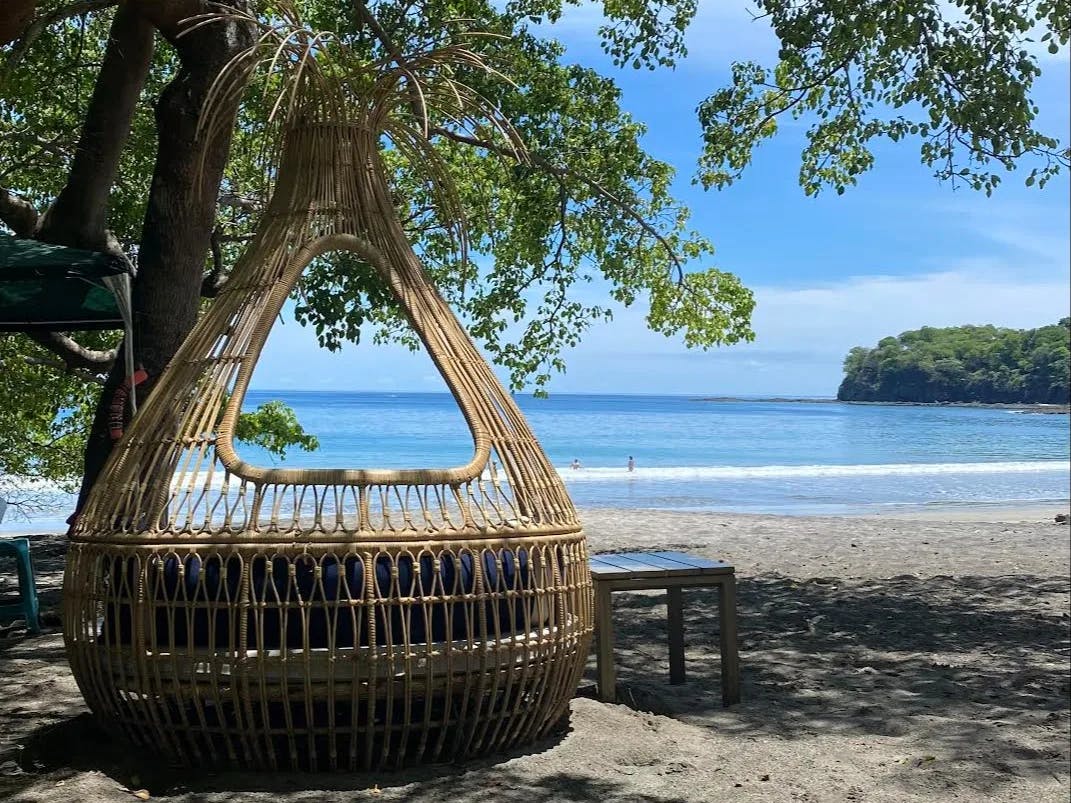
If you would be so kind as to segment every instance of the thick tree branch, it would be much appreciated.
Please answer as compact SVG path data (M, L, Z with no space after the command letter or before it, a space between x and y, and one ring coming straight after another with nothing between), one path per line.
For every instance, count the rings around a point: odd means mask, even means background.
M67 183L41 221L37 237L45 242L101 250L107 246L106 223L108 200L139 97L148 73L153 51L154 37L152 26L129 5L125 5L116 12L109 35L109 41L89 106Z
M61 7L48 14L43 15L33 20L22 32L20 37L9 53L3 74L0 79L5 78L16 68L27 51L47 28L56 23L71 17L79 16L103 9L118 4L118 0L85 0ZM6 43L2 38L0 44Z
M426 130L428 125L427 110L421 102L417 88L417 82L408 67L407 61L388 33L381 25L362 0L358 0L354 5L356 13L360 21L364 23L378 40L409 80L409 106L416 119L421 120Z
M0 12L0 46L4 46L20 37L32 19L36 11L37 0L6 0Z
M405 67L406 63L400 51L384 28L380 25L365 3L358 0L354 5L355 10L361 22L363 22L376 37L394 61L400 66Z
M200 292L201 298L215 298L221 289L222 261L221 235L218 226L212 230L210 238L210 248L213 265L212 270L203 278Z
M28 332L28 337L41 346L59 357L67 370L83 370L103 373L107 372L115 361L119 352L118 348L105 351L86 348L68 336L58 332Z
M263 207L263 202L258 197L243 196L233 192L228 192L220 195L218 201L218 205L223 208L230 208L237 209L243 212L259 212Z
M236 7L241 8L249 4L243 0L236 2L214 2L210 0L124 0L124 4L137 9L138 13L142 15L170 42L177 45L176 38L191 17L224 7Z
M89 383L103 385L105 380L102 374L98 374L88 370L71 368L63 360L31 356L25 356L24 361L30 365L38 365L50 367L63 371L79 378Z
M214 298L218 296L226 282L224 275L222 244L230 242L247 242L253 239L255 235L251 234L235 235L224 235L217 226L212 232L210 238L210 252L212 260L212 268L202 279L200 294L201 298Z
M671 243L632 206L605 188L598 182L578 172L554 164L537 154L525 151L523 158L532 164L559 178L570 177L586 185L602 198L608 201L634 220L640 227L664 248L677 273L678 281L684 281L684 267ZM440 136L461 143L487 150L517 160L520 154L512 149L441 127L432 127L429 132L431 136Z
M39 214L35 207L27 201L19 196L12 193L0 186L0 221L9 227L17 237L27 238L32 236L36 228L39 218Z

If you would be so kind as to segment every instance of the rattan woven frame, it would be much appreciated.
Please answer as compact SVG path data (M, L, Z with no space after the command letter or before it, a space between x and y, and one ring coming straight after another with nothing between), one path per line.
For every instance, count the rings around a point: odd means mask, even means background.
M584 533L562 483L517 408L419 265L392 204L375 136L366 125L324 122L312 116L288 129L273 198L255 238L218 297L178 352L115 449L73 530L64 583L64 632L71 667L89 707L110 726L177 762L275 768L362 769L462 758L522 744L546 735L566 712L586 660L594 618ZM251 375L275 317L309 261L338 248L354 251L385 279L445 380L473 434L474 456L463 466L404 470L259 468L244 463L233 445L234 425Z

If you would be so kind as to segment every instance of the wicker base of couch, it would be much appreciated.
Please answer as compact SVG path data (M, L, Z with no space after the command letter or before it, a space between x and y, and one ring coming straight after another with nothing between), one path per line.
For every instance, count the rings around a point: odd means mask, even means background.
M66 639L72 668L90 708L113 728L178 764L300 769L371 769L458 759L513 747L545 736L565 714L586 659L591 633L591 594L582 534L490 546L422 545L418 548L322 549L289 557L254 547L198 549L72 543L66 579ZM361 588L349 588L346 577L368 578ZM414 632L443 640L412 641ZM267 578L257 567L273 567Z

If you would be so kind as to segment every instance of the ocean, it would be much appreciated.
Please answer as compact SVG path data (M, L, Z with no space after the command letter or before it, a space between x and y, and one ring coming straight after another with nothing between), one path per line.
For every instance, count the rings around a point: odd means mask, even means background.
M1067 505L1071 491L1068 417L986 408L894 406L748 400L708 401L682 396L553 395L545 400L519 395L518 402L578 506L839 515L964 506ZM318 437L321 449L310 453L292 450L283 461L247 444L238 450L247 463L296 467L427 468L457 466L470 460L473 442L449 394L340 392L250 391L245 402L248 409L275 398L291 405L305 429ZM0 525L2 530L55 526L67 513L26 521L11 517ZM636 470L626 470L631 455Z

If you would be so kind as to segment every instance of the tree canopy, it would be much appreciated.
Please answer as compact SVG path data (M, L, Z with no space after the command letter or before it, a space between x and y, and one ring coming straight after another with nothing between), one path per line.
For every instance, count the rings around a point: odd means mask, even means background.
M836 398L845 401L1023 403L1068 404L1071 318L1064 318L1058 324L1023 330L985 326L967 326L944 328L925 327L882 339L875 348L855 347L849 353L844 362L845 375Z
M778 132L778 120L786 116L808 122L807 144L801 156L800 185L811 195L828 186L841 193L874 164L873 142L879 140L918 142L921 160L940 179L992 193L1005 172L1024 166L1026 186L1042 186L1068 164L1068 147L1035 126L1040 109L1030 93L1041 72L1039 53L1058 54L1071 37L1071 5L1065 0L954 0L945 3L934 0L829 0L799 3L786 0L755 0L761 17L768 19L781 44L776 66L745 62L732 64L732 84L712 94L698 109L705 131L700 176L705 186L725 186L750 163L756 146Z
M456 202L467 218L470 252L461 254L427 178L384 142L399 212L438 286L490 358L508 371L512 388L543 387L592 323L612 316L612 303L646 305L648 326L700 349L750 339L754 298L735 275L712 265L713 244L689 226L689 211L671 195L675 168L643 151L644 126L624 109L615 79L564 59L564 49L542 27L581 3L570 0L299 0L234 1L266 24L296 13L311 30L325 30L370 62L404 65L417 54L460 41L480 59L456 75L508 119L526 147L521 160L492 126L474 126L425 109L424 133L456 188ZM199 0L17 0L0 13L0 222L16 234L72 246L119 250L139 266L134 300L141 322L135 347L151 378L161 371L252 235L270 190L272 93L261 86L228 99L233 124L208 133L197 130L198 113L220 70L257 36L249 25L192 26L185 20L211 8ZM872 142L879 138L917 141L921 158L940 177L991 192L1003 171L1023 167L1026 183L1040 186L1069 162L1065 147L1037 126L1033 89L1043 51L1067 47L1068 0L829 0L803 3L757 0L756 14L768 21L781 44L777 64L734 63L731 83L699 104L698 180L706 187L726 187L750 164L757 145L776 133L781 116L798 116L810 124L799 180L810 195L828 186L840 193L873 164ZM52 478L73 478L83 471L74 446L89 421L101 453L107 396L122 380L112 341L59 332L49 337L4 339L0 389L7 405L37 420L30 463L0 449L0 474L31 469ZM369 267L341 255L315 262L295 297L296 316L333 350L370 332L376 340L413 342L394 304ZM686 53L686 32L697 10L697 0L604 0L598 34L610 59L624 69L671 69ZM272 447L312 445L296 423L274 408L249 421L246 434ZM62 424L71 453L51 462L42 451ZM605 280L609 297L593 301L582 288ZM1 438L18 439L20 422L10 419ZM91 481L99 455L85 471Z

